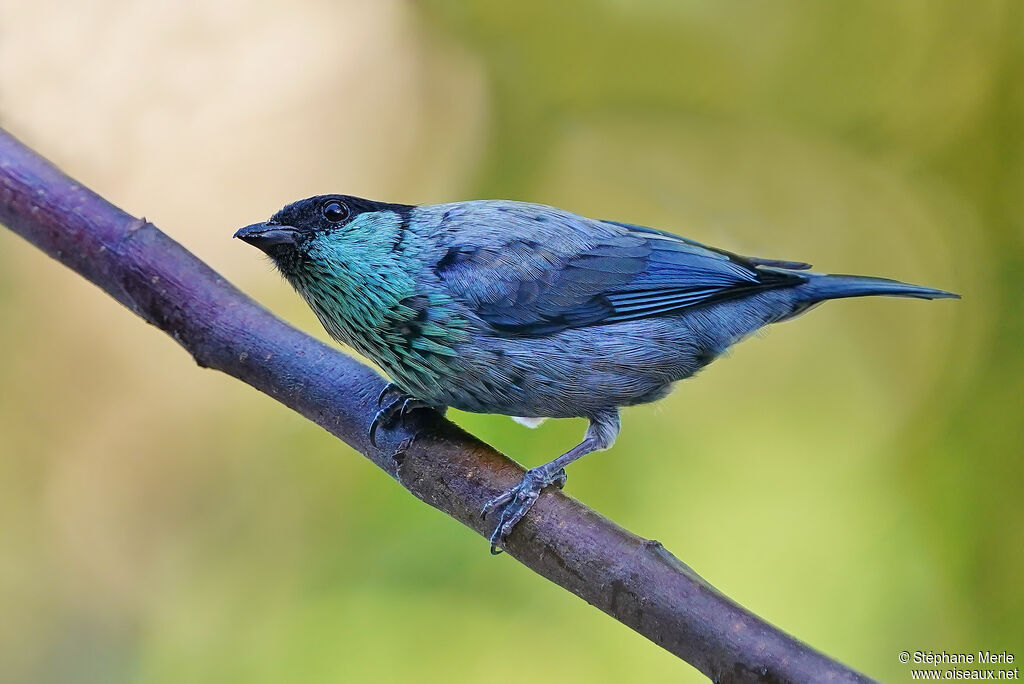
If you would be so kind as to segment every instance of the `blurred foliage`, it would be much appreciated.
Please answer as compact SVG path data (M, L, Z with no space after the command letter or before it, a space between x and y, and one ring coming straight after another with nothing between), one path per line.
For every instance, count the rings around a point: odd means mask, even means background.
M260 219L288 201L326 190L416 203L494 196L545 202L592 215L663 227L740 252L812 261L823 270L884 275L963 292L963 302L855 301L833 303L747 342L658 405L627 410L618 445L571 468L568 491L629 529L660 540L724 592L789 632L877 678L902 680L899 650L1008 650L1024 657L1024 504L1020 495L1024 456L1024 201L1024 7L1014 2L709 3L692 1L351 2L141 4L96 0L68 6L0 0L0 123L109 199L154 221L269 306L322 338L315 319L253 252L228 240L234 227ZM174 344L14 236L0 236L0 681L100 682L459 681L704 681L694 670L506 557L491 559L484 541L419 502L322 431L231 379L197 369ZM578 440L583 423L561 420L529 432L503 417L454 414L465 427L529 465L546 461Z

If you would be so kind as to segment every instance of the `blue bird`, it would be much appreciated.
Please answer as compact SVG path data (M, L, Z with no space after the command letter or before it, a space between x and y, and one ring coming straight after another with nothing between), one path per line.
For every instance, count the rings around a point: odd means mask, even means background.
M622 222L592 219L549 206L510 201L472 201L426 206L384 203L343 195L325 195L291 203L266 222L242 228L235 236L263 250L316 314L331 336L374 361L393 381L378 402L392 395L371 424L370 438L413 409L454 407L469 412L506 414L532 427L546 418L583 417L590 421L582 442L554 460L529 470L518 485L487 502L482 514L501 511L490 542L495 554L547 485L565 485L565 466L589 453L611 447L619 431L619 408L658 400L740 340L768 324L791 319L826 299L880 295L934 299L959 295L881 278L815 273L807 263L741 256L663 231Z

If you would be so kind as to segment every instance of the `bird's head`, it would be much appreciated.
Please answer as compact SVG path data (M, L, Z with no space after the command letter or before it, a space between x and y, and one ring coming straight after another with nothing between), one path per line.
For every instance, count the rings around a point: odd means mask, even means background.
M345 195L321 195L298 201L284 207L266 222L250 225L238 230L234 236L258 248L269 256L281 272L290 279L301 275L312 265L316 271L326 272L329 266L348 262L357 255L372 261L377 250L391 250L401 236L413 207L408 205L383 203Z

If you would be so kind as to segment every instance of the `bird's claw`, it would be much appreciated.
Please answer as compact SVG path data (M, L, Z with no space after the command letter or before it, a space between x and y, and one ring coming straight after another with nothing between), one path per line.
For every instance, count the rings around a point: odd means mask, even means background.
M544 467L529 470L518 485L502 493L486 502L481 511L481 516L485 518L490 511L502 506L501 515L489 540L491 554L496 555L502 552L501 546L516 525L534 505L543 489L550 485L554 485L561 489L566 481L566 475L563 468L552 474L548 474Z
M402 393L398 387L392 383L384 388L378 398L378 406L382 403L385 396L392 392L399 392L394 400L378 410L370 424L369 431L369 440L373 447L377 447L376 434L379 428L389 429L399 420L404 420L412 411L429 408L428 404L420 400Z
M563 489L567 481L567 476L564 468L560 468L554 475L550 483L555 486L559 489Z
M381 407L386 396L393 392L397 392L400 396L402 393L400 387L396 383L388 382L378 395L377 402L377 406Z

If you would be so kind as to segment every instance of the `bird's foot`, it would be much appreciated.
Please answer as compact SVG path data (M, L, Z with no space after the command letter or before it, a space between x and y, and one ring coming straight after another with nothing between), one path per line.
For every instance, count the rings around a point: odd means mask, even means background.
M514 527L534 505L542 490L548 486L554 485L561 489L567 480L565 470L561 468L552 473L543 466L529 470L518 485L489 500L484 506L481 512L482 517L501 506L501 515L490 538L492 556L501 553L501 547Z
M396 385L389 383L382 391L378 398L378 405L382 407L377 412L369 426L369 440L373 446L377 447L376 435L379 428L389 429L395 425L398 421L403 420L413 411L430 408L429 404L406 394ZM383 406L385 397L393 393L395 398Z

